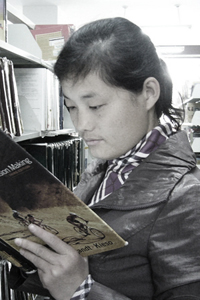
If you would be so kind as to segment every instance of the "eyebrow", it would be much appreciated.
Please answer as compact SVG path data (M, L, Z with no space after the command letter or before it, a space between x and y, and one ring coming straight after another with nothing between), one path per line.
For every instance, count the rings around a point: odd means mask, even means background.
M96 96L96 94L92 92L87 94L86 94L80 97L83 99L91 98L95 96ZM71 99L68 97L63 93L64 98L65 98L69 100Z
M81 97L81 98L86 99L87 98L91 98L95 96L96 94L92 92L87 94L86 94L82 96Z

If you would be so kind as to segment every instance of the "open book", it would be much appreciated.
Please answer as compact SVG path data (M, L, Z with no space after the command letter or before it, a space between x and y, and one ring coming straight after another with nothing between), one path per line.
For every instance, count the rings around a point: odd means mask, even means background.
M83 256L87 256L102 252L109 251L118 248L123 247L126 243L123 239L86 205L79 199L72 192L44 167L18 144L2 131L0 129L0 255L15 265L23 268L27 271L35 267L31 263L21 256L14 242L15 237L27 238L42 244L43 242L31 234L28 229L28 224L33 223L50 232L56 235L65 242L73 247Z

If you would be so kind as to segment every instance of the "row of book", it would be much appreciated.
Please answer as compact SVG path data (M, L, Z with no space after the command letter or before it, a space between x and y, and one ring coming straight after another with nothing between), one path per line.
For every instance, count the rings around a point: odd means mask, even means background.
M21 142L21 146L42 164L46 168L62 182L66 186L73 191L74 187L77 185L80 180L80 176L84 169L84 147L83 140L79 138L66 135L62 135L54 137L48 137L35 139L31 142Z
M18 95L17 90L16 80L14 72L13 62L4 57L5 58L0 58L0 126L3 130L11 135L15 135L18 136L22 135L23 131L23 125L20 108Z
M0 128L12 136L21 136L24 131L33 132L37 132L63 129L64 119L64 99L59 85L59 81L52 71L46 68L14 68L12 61L5 57L0 59L0 86L1 90L0 95Z
M59 81L58 80L51 70L44 68L15 68L15 73L18 92L24 126L27 131L39 131L56 130L63 129L63 118L64 100L60 91Z
M36 295L31 294L20 291L14 290L9 287L8 280L9 268L10 270L11 264L7 261L5 260L0 258L0 299L5 300L41 300L45 299L43 297L41 298Z

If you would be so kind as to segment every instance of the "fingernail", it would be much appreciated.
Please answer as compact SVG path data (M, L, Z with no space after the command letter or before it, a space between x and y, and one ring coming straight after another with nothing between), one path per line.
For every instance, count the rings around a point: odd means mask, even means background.
M21 246L22 241L21 240L20 238L16 238L14 241L17 246Z
M33 232L35 230L36 226L37 225L32 224L31 223L28 227L31 232Z

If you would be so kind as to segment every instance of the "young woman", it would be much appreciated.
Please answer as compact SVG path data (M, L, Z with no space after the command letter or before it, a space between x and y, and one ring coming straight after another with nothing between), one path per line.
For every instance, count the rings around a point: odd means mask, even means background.
M123 18L101 20L85 25L73 34L62 50L55 65L55 74L59 77L66 103L76 130L88 145L92 155L96 158L82 176L82 179L75 193L128 242L126 247L89 257L88 261L80 256L76 251L53 235L34 225L30 225L30 231L45 241L54 251L24 239L17 239L16 244L21 247L21 254L35 264L42 284L56 300L81 299L96 300L127 299L142 300L159 299L200 299L200 188L195 157L188 142L186 134L180 130L181 120L181 112L172 107L172 84L164 62L160 60L150 39L134 24ZM43 293L42 289L34 289L33 275L29 275L21 289ZM161 117L167 120L165 124L160 122Z

